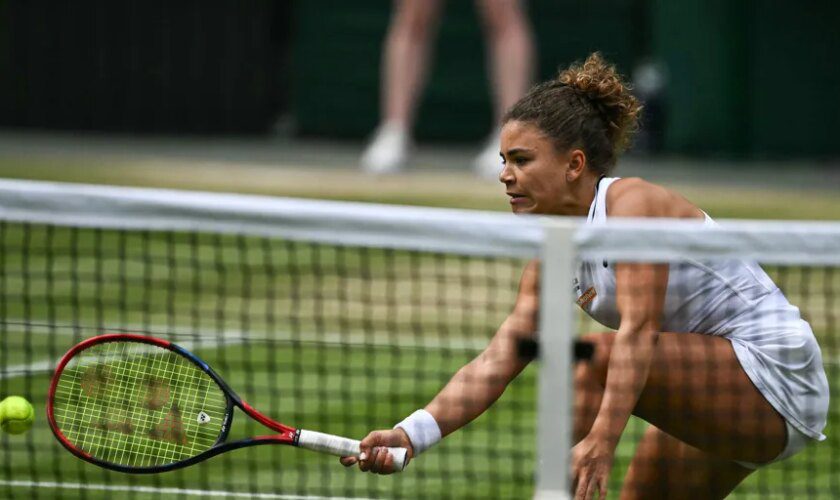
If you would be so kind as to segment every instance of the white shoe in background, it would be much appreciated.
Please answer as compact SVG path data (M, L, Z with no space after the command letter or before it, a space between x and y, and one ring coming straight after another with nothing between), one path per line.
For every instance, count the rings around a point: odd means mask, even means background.
M498 181L501 172L503 167L500 152L500 133L497 131L491 135L483 149L475 158L473 162L473 169L476 175L485 179Z
M398 172L404 165L409 155L411 147L411 142L408 132L405 127L392 124L383 124L376 131L361 158L361 166L365 172L373 174L386 174Z

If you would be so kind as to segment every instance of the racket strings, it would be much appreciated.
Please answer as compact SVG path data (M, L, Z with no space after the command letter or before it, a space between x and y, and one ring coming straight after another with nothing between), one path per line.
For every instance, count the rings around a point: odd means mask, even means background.
M185 460L212 447L219 437L227 406L224 393L210 377L186 358L165 348L143 343L122 341L98 344L78 353L66 366L57 384L54 406L54 412L58 426L71 443L100 460L129 467L143 467L160 466Z

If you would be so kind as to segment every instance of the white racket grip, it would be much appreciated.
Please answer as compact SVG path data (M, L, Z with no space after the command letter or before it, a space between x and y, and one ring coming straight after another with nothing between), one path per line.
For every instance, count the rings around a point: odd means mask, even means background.
M319 452L331 454L337 456L351 456L358 457L360 453L360 441L339 436L319 432L300 429L297 443L299 447ZM391 454L395 471L399 472L405 469L407 453L407 449L399 447L388 447L387 450Z

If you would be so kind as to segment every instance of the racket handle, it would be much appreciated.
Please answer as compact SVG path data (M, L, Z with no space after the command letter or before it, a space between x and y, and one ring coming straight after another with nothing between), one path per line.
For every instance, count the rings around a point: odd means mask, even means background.
M339 456L353 456L358 457L360 453L360 441L334 435L300 429L299 433L298 446L307 449ZM403 470L406 464L407 449L399 447L387 447L388 450L392 457L395 471L399 472Z

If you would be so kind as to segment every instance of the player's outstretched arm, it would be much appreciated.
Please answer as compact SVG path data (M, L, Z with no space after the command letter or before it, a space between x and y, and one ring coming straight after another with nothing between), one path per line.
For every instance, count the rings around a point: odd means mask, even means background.
M340 462L347 467L358 463L361 470L385 474L394 473L388 453L379 451L380 447L395 446L408 448L409 459L414 457L447 435L462 427L480 415L500 397L508 384L525 368L529 360L520 356L517 349L520 339L533 337L537 324L539 291L538 284L539 269L537 262L533 261L527 265L523 273L514 310L503 323L487 347L474 359L458 371L447 384L423 410L419 410L397 425L394 429L373 431L361 441L361 458L343 457Z
M501 396L509 383L525 368L529 360L519 355L518 344L523 339L532 338L536 330L536 320L538 313L538 267L535 262L528 265L522 278L516 304L513 311L502 324L487 347L474 359L458 371L436 397L426 406L426 410L436 419L442 438L462 427L479 416Z

